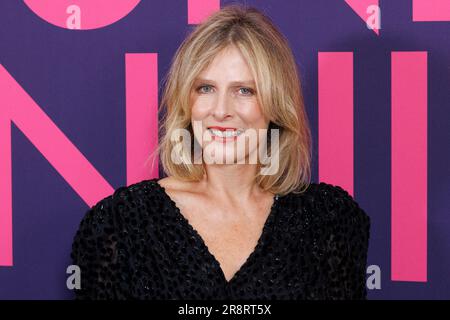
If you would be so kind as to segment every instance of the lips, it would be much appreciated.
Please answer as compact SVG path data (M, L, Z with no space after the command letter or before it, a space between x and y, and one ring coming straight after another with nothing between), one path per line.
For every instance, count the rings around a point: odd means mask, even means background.
M227 127L213 126L207 127L209 129L213 129L223 131L239 130L237 128Z

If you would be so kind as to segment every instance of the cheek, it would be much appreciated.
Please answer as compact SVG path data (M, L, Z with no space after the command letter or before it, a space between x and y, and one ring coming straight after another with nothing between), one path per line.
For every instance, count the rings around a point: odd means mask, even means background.
M197 100L197 101L191 104L191 112L192 118L197 120L200 119L206 118L209 112L209 104L205 101L198 99Z
M265 119L262 110L257 102L252 102L244 105L237 109L238 110L237 112L242 120L249 124L252 124L257 127L264 127Z

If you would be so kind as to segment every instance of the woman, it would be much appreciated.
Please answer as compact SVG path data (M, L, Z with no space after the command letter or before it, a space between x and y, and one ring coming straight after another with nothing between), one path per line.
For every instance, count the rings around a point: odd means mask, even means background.
M344 189L325 183L310 183L311 137L296 64L288 43L268 18L256 9L231 5L214 14L191 33L177 51L168 75L160 107L167 108L160 130L165 133L157 151L168 177L141 181L127 187L121 187L91 208L84 217L74 240L71 258L81 269L81 289L75 291L78 299L366 299L365 279L370 219ZM250 130L266 132L253 144L239 150L238 145ZM254 162L247 161L265 146L268 154ZM192 139L175 140L180 128L190 134ZM275 139L265 129L280 133ZM266 163L274 166L268 171Z

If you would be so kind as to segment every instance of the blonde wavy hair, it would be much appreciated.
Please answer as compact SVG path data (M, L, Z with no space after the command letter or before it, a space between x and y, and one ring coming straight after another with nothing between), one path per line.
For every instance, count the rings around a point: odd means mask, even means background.
M179 47L172 60L170 69L164 80L164 89L159 107L159 112L166 111L158 129L162 136L158 147L151 156L154 164L155 154L159 154L165 174L186 181L200 181L205 174L204 165L194 163L192 150L181 150L182 159L192 159L176 164L171 159L172 151L176 143L169 138L175 130L183 128L188 130L194 138L191 122L190 96L195 78L208 66L219 52L230 45L236 45L248 63L256 83L257 98L262 111L270 121L269 128L279 128L279 171L273 175L261 175L259 169L254 181L263 189L276 194L301 193L309 187L311 176L311 134L307 116L296 62L287 40L267 16L256 8L240 4L231 4L220 9L202 23L196 26ZM267 146L268 154L270 154L270 140L268 136Z

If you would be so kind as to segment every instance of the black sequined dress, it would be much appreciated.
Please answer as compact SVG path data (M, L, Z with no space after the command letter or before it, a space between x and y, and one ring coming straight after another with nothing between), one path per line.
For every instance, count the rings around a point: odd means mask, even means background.
M216 299L366 299L365 277L370 225L370 218L348 193L340 187L324 183L312 183L304 193L276 196L255 249L231 279L227 281L218 262L208 249L200 236L180 212L175 203L155 178L119 188L111 195L101 200L86 212L75 235L72 247L71 258L81 271L81 289L74 289L76 299Z

